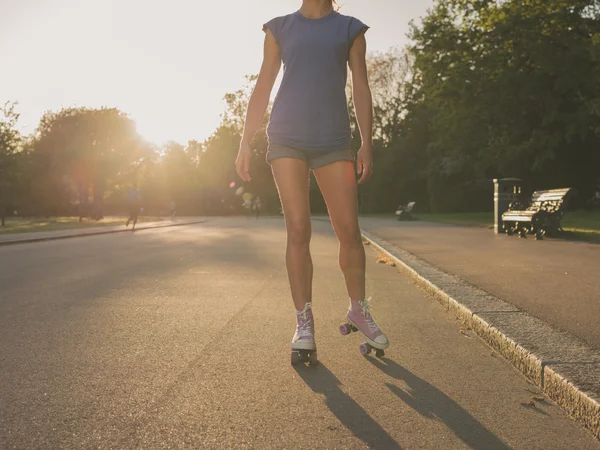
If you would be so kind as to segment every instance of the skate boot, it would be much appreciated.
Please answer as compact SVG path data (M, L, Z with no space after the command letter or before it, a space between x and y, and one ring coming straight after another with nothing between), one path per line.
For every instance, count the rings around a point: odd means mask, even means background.
M340 331L342 335L349 335L350 333L359 331L364 337L366 342L359 346L361 354L366 355L370 353L372 349L376 349L376 357L383 357L385 354L384 350L389 346L389 342L386 336L381 330L374 320L370 312L371 307L368 299L358 302L359 307L354 309L350 308L347 314L347 323L340 325Z
M301 363L308 363L311 365L317 364L317 358L316 345L314 337L314 321L312 309L312 302L308 302L303 310L296 312L297 320L297 327L291 345L291 364L294 365Z

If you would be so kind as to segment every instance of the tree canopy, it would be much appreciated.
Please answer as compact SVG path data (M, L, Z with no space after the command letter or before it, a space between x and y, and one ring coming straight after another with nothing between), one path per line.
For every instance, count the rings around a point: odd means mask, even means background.
M527 190L574 186L580 194L574 206L580 206L593 196L600 174L600 0L437 0L426 16L411 26L410 46L368 55L368 69L374 104L375 173L371 181L359 189L361 212L392 212L400 202L418 201L418 208L435 211L479 211L492 209L492 178L521 177ZM16 104L6 104L0 124L0 209L32 214L78 214L99 218L105 210L115 214L125 209L125 190L134 185L140 188L147 213L162 213L170 201L176 202L178 211L184 214L225 214L240 211L241 199L234 194L241 183L235 174L234 163L243 127L244 114L257 76L249 76L241 89L226 95L221 125L203 142L151 144L139 137L132 119L115 108L70 108L44 114L34 135L23 139L16 130ZM265 209L277 213L280 204L266 161L268 113L252 145L252 181L242 186L262 198ZM311 199L314 211L326 211L315 182L311 184ZM354 133L352 149L360 147L358 132ZM351 120L356 121L349 101Z

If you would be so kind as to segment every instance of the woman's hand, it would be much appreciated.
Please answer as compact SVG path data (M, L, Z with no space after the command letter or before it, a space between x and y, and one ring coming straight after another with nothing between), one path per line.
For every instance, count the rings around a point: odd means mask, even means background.
M357 161L356 166L357 174L362 174L357 184L363 184L367 182L370 178L373 172L373 163L372 148L364 146L363 145L357 154Z
M243 141L241 142L236 162L236 170L238 175L246 182L251 181L250 170L250 166L251 152L249 144Z

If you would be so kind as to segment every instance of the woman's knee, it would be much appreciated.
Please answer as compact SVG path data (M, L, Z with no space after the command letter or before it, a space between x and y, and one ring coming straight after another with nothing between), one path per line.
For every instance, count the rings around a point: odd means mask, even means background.
M286 223L288 242L291 244L300 246L309 245L311 236L311 228L310 221L300 220L290 220Z
M362 246L362 237L359 228L351 226L342 227L336 232L340 245L349 247Z

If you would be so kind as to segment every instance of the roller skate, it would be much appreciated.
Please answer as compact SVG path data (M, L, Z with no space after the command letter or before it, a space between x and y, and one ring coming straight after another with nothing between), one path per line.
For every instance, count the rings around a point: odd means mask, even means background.
M340 333L345 336L355 332L361 332L366 342L359 346L360 353L364 356L369 355L374 348L376 352L376 356L380 358L386 355L384 351L390 344L386 336L377 325L370 312L371 307L368 299L358 302L359 307L354 309L350 308L347 314L347 322L340 326Z
M296 365L302 363L308 363L313 366L318 363L315 339L314 338L314 320L312 310L312 302L308 302L303 310L296 312L297 320L297 327L291 345L291 364Z

